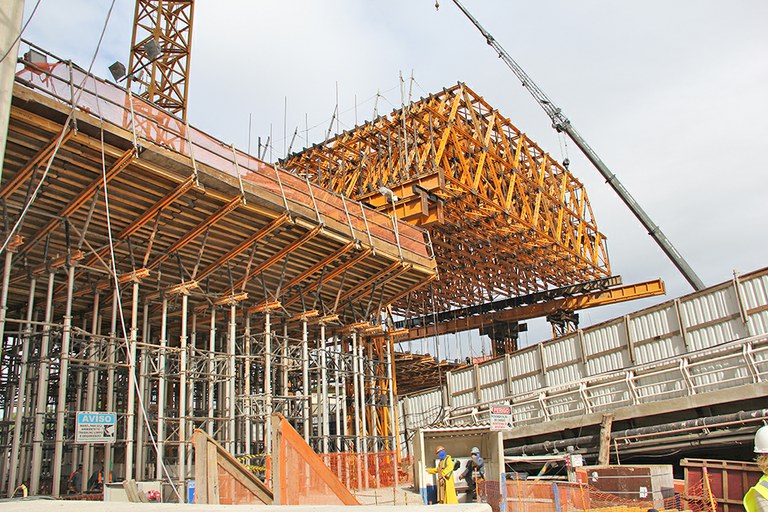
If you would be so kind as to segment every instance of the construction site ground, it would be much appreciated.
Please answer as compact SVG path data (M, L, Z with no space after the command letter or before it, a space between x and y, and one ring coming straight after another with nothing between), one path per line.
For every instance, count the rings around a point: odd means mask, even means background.
M29 499L0 502L4 512L21 512L36 511L45 508L47 512L89 512L93 511L120 512L134 511L138 508L145 508L149 510L165 510L202 512L211 511L242 510L242 505L175 504L169 503L159 503L141 504L125 502L94 502L63 500L46 500ZM273 510L282 512L325 511L329 512L346 508L342 505L306 505L302 506L259 506L258 509L266 511ZM491 512L490 504L459 504L457 505L442 505L439 509L448 511L453 510L464 512ZM405 503L394 505L371 505L367 504L355 507L355 510L362 512L385 512L399 510ZM432 506L423 504L418 495L411 493L414 498L412 502L410 498L408 504L414 512L432 510ZM363 500L361 495L361 502L369 503Z

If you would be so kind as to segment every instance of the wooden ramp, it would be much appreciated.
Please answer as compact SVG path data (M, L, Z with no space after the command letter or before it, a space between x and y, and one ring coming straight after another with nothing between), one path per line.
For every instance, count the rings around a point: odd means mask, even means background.
M274 503L282 505L361 505L355 497L289 423L285 418L278 414L272 414L273 471L274 489Z
M195 451L195 478L196 482L195 497L195 503L202 504L273 504L273 491L241 464L225 449L201 430L195 429L192 438Z

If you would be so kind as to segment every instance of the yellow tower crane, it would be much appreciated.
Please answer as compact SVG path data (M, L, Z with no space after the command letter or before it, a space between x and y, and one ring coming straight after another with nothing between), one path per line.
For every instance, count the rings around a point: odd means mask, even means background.
M134 82L143 85L141 96L150 102L179 117L186 122L194 4L194 0L136 0L127 86L129 90Z

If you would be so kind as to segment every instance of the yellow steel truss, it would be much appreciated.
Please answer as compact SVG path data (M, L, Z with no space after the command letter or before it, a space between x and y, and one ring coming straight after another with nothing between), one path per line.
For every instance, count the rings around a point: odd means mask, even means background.
M598 230L585 189L580 181L465 84L460 84L342 134L324 143L290 156L282 164L289 170L333 190L429 229L441 276L434 288L437 309L449 309L609 276L610 270L605 238ZM423 290L421 300L431 303L424 294L433 290Z
M164 109L186 120L194 0L136 0L128 79L128 87L133 81L142 84L141 96ZM160 55L153 59L151 52L147 52L147 44L152 41L156 42L160 50Z

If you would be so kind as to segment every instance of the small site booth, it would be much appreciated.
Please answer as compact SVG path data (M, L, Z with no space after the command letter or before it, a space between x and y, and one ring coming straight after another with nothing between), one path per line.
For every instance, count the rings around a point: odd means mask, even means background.
M438 461L435 455L436 447L442 445L454 461L460 461L460 469L455 470L453 476L460 504L466 501L467 484L460 477L470 457L471 447L478 447L485 463L485 482L483 488L487 495L499 500L502 505L501 512L506 512L506 488L502 431L491 431L488 426L481 427L473 426L472 427L428 428L417 430L413 442L414 463L413 468L414 485L419 491L425 504L437 502L437 476L427 473L427 468L435 467Z

